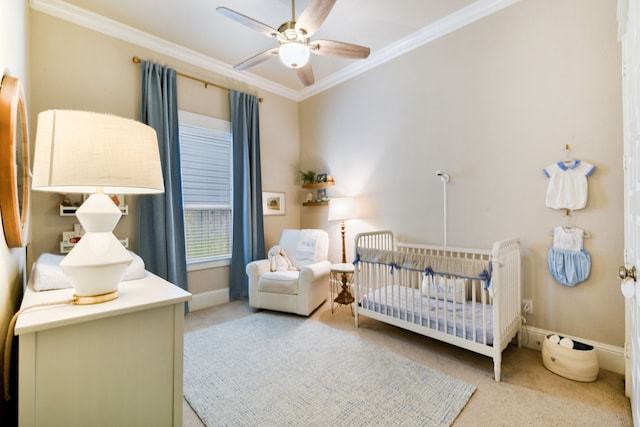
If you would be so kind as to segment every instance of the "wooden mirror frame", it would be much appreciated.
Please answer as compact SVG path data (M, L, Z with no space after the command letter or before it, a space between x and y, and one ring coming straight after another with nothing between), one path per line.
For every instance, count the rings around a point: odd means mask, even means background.
M5 238L8 247L22 247L26 245L28 238L29 204L30 199L29 144L27 118L25 96L23 87L19 79L4 75L0 83L0 209ZM16 140L21 136L21 141Z

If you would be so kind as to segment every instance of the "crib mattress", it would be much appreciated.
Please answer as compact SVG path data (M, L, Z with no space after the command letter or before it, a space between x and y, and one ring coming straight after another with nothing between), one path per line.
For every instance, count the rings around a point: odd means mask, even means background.
M371 292L363 296L359 304L363 308L381 313L440 331L448 334L480 343L493 344L493 305L485 304L484 316L482 303L470 301L454 302L431 297L423 296L419 289L415 289L394 285Z

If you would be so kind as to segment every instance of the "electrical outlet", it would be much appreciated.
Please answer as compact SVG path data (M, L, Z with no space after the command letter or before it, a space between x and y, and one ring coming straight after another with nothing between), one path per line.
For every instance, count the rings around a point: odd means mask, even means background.
M533 304L533 300L529 299L524 299L522 302L522 312L525 314L532 314L534 313Z

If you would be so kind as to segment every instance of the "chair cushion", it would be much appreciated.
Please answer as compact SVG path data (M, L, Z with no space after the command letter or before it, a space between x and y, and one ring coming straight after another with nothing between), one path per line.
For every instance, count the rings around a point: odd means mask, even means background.
M298 285L299 271L277 271L275 272L268 272L261 275L259 279L258 288L258 292L266 292L287 294L296 295L298 292Z

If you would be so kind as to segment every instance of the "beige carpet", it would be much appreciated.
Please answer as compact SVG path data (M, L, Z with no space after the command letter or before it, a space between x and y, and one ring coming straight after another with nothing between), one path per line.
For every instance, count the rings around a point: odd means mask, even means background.
M493 379L493 361L489 358L420 336L368 318L362 318L360 328L355 329L349 307L339 307L333 315L327 302L312 314L311 319L321 322L328 326L356 335L368 342L409 358L417 362L475 385L478 388L453 425L462 426L632 426L630 402L624 395L624 377L601 369L597 382L589 383L575 382L553 374L542 365L540 352L528 349L507 348L503 354L502 382L496 383ZM196 330L204 326L254 314L256 310L249 308L246 302L235 302L190 313L185 317L185 330ZM186 402L184 406L184 427L203 426Z
M225 426L345 426L394 425L398 419L403 419L403 427L451 426L476 389L473 385L366 342L358 337L296 315L265 311L249 316L185 333L184 370L184 398L205 424Z

